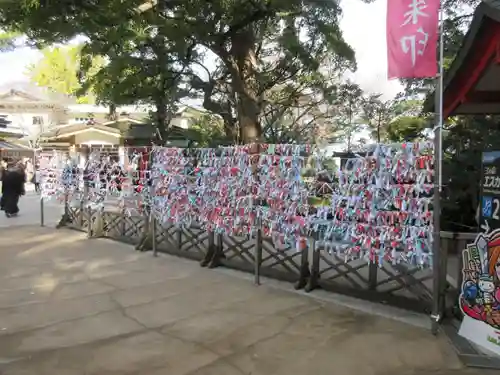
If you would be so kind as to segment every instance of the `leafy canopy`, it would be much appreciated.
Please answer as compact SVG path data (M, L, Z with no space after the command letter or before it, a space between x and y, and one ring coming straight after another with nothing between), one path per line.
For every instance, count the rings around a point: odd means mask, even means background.
M78 78L78 74L80 69L80 58L81 46L66 46L64 47L49 47L42 50L43 57L37 62L29 65L26 72L32 82L39 86L44 87L61 94L70 95L79 95L78 99L79 103L91 103L95 100L91 89L87 94L82 96L79 92L82 86ZM92 58L88 76L94 76L105 64L104 58L97 56Z
M102 0L98 2L43 2L33 0L0 8L0 19L5 24L24 33L33 41L41 45L66 41L77 35L85 35L89 40L85 54L106 56L110 63L98 75L103 86L98 89L98 97L116 102L129 100L133 97L150 99L165 112L168 102L176 100L187 92L178 93L177 89L193 88L203 97L205 109L213 109L225 119L226 132L231 126L245 142L260 139L262 132L260 118L268 91L277 87L285 89L295 81L306 80L310 86L320 86L324 75L319 69L326 59L333 61L339 70L355 68L354 52L344 40L339 25L341 10L339 2L314 0L179 0L159 1L156 7L140 13L136 10L145 0ZM215 57L217 68L207 72L202 71L207 55ZM225 94L216 89L223 84L227 86ZM162 102L159 92L168 99ZM230 114L236 121L227 121Z

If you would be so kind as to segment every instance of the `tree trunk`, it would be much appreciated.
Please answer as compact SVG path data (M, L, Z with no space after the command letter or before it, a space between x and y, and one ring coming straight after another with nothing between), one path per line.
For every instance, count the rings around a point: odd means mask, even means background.
M165 101L163 95L160 94L156 99L156 105L155 122L157 134L156 135L162 145L166 142L167 134L167 106Z
M262 134L262 130L259 121L259 110L256 101L248 97L243 97L246 95L241 95L243 96L240 100L238 111L238 115L240 127L240 137L245 144L250 143L255 143L260 142Z
M112 102L109 106L108 111L108 119L111 121L115 121L118 119L117 108L115 104L113 103Z
M377 127L377 143L380 143L381 139L380 129L381 125L381 115L379 110L378 114Z
M232 83L234 91L237 95L237 112L240 129L240 137L243 143L257 143L261 141L262 132L261 125L259 121L260 107L258 101L258 90L255 71L256 60L255 55L255 36L251 27L234 34L231 39L232 44L228 66L231 73Z

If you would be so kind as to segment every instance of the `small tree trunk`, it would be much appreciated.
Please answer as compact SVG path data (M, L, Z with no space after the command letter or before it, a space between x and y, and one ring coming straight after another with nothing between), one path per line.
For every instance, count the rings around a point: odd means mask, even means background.
M156 112L155 115L156 135L159 140L162 144L166 142L167 134L168 121L167 120L168 116L168 112L167 103L164 97L165 94L163 92L159 92L159 94L155 101Z
M109 106L108 111L108 119L111 121L115 121L118 119L117 108L115 104L113 103L112 102Z
M239 121L240 125L240 137L245 144L250 143L256 143L261 140L262 132L258 117L259 115L259 109L254 99L248 98L241 98L239 107L238 112Z
M378 114L377 125L377 143L380 143L381 139L381 121L381 115L379 110Z

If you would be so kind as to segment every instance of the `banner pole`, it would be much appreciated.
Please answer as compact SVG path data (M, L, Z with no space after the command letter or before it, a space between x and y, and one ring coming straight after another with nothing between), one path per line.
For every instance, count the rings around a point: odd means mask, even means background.
M444 16L443 5L441 1L439 16L439 55L438 62L439 66L438 75L436 78L435 103L435 117L436 125L434 128L434 184L433 207L433 262L433 296L432 313L431 317L432 321L432 333L437 334L443 311L441 311L442 299L443 298L441 281L443 280L441 273L446 271L446 260L441 260L441 240L440 236L441 228L440 224L441 214L442 171L442 129L444 120L443 109L443 82L444 68L443 64L444 58Z

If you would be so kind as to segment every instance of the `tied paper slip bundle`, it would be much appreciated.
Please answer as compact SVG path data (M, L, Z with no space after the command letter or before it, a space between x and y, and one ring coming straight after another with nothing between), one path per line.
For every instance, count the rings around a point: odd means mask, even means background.
M316 214L317 221L312 230L318 232L319 244L339 256L344 256L346 261L359 258L382 265L385 261L393 264L402 263L432 267L432 241L433 227L432 198L434 173L433 169L432 142L431 143L405 144L395 147L379 145L365 157L358 157L348 160L344 167L338 171L338 185L334 190L330 206L320 208Z
M82 192L81 187L82 183L80 171L73 164L67 155L56 151L50 152L43 152L38 155L38 159L40 175L41 197L46 200L55 199L61 202L81 199Z
M207 230L234 236L252 236L259 228L268 236L277 234L283 238L296 241L296 237L307 235L307 198L309 194L300 174L306 158L300 155L309 146L283 145L259 145L259 153L254 153L255 145L215 149L196 149L192 150L157 148L153 151L153 210L160 222L178 225L190 225L195 224Z
M205 230L230 236L253 236L259 230L281 248L298 249L305 240L315 236L317 248L325 248L348 261L358 259L376 263L406 263L421 266L432 266L432 192L433 186L432 145L428 143L389 146L379 145L364 156L357 156L347 161L341 169L329 173L323 166L328 161L309 145L252 145L210 149L189 149L154 147L150 154L136 153L121 166L97 155L88 161L86 178L90 187L86 198L89 204L101 205L107 200L116 199L128 214L135 214L147 206L160 224L180 226L199 226ZM64 177L64 163L53 162L55 174L51 185L46 185L49 196L70 190L79 195L79 183L69 183ZM325 173L329 174L328 182L322 182L321 191L327 191L326 196L318 191L319 180ZM307 169L311 178L304 177Z
M85 178L88 183L88 191L85 200L89 205L96 207L102 207L106 204L111 204L119 207L124 210L126 214L130 215L136 212L140 212L144 204L148 202L147 189L143 189L147 184L147 179L149 176L148 165L140 165L139 161L146 157L141 153L133 153L130 160L125 160L124 164L116 160L112 160L110 156L104 155L97 151L90 153L85 170Z
M144 203L148 202L149 196L145 194L148 190L143 188L147 183L149 176L147 169L147 162L140 171L138 163L134 163L135 160L144 158L144 153L134 153L131 157L131 161L126 160L124 164L114 161L107 155L98 151L93 151L89 154L88 159L83 167L79 167L76 159L69 158L65 153L54 151L46 153L41 153L39 157L41 180L42 196L46 199L55 199L69 202L74 201L83 202L87 206L95 208L103 208L106 203L117 206L124 210L126 214L131 215L141 211Z

